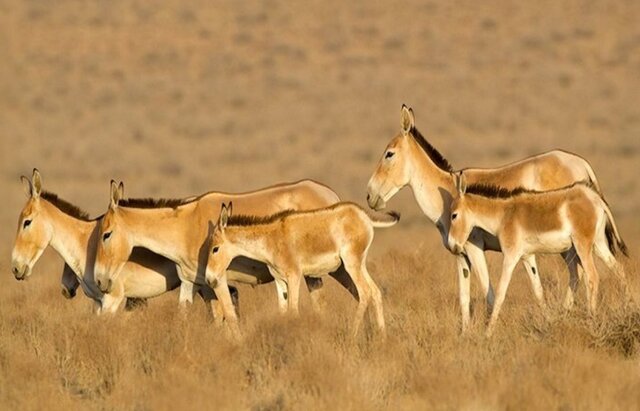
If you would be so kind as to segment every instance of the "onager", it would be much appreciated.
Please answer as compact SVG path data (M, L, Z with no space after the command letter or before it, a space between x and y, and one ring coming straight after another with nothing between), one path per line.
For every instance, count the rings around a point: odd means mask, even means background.
M124 184L117 185L112 181L109 207L100 224L100 233L95 264L95 278L102 291L108 293L120 274L122 267L135 247L143 247L163 256L178 265L181 283L180 290L180 300L181 306L192 301L193 293L202 286L206 286L205 276L208 254L206 241L210 235L208 223L219 216L222 202L232 201L241 212L254 215L269 215L287 209L306 210L329 206L339 201L337 194L327 187L309 179L298 182L278 185L247 193L237 194L214 192L184 199L123 199ZM257 284L272 282L273 278L264 264L245 258L238 258L231 263L228 279L242 283ZM231 299L225 277L216 283L215 293L220 300L222 312L234 332L238 331L236 314ZM307 284L313 296L322 285L321 280L309 279ZM281 302L286 297L279 293L278 297Z
M353 336L357 333L370 300L373 300L378 329L384 333L385 328L381 292L369 274L366 265L367 254L374 237L374 227L389 227L397 223L399 216L396 212L383 215L371 215L354 203L343 202L320 210L297 212L289 210L266 217L231 215L231 205L222 207L219 219L213 230L210 242L210 253L206 276L207 282L213 286L226 276L226 271L231 261L238 256L243 256L266 263L279 288L288 294L288 305L281 304L280 309L298 315L300 281L305 277L319 277L344 267L356 287L359 301L354 323Z
M590 182L578 182L564 188L542 192L532 191L521 188L510 190L490 185L474 185L467 187L464 172L457 176L457 195L454 199L451 208L451 226L448 238L449 247L455 254L462 254L466 251L464 246L473 228L480 228L498 239L504 259L494 307L486 334L491 334L496 322L508 288L514 268L518 261L540 253L558 253L562 255L570 271L570 290L564 303L568 307L573 304L573 295L579 282L578 263L582 266L586 274L586 286L589 308L592 313L596 312L599 280L593 258L593 250L607 266L619 276L627 294L627 286L623 267L615 258L615 245L627 256L627 248L619 233L609 207Z
M28 199L20 214L17 232L12 254L12 271L17 280L23 280L31 275L32 269L47 246L51 245L66 262L62 277L62 291L66 298L73 298L79 285L87 296L96 303L96 312L115 312L125 300L154 297L176 288L180 283L177 273L176 265L168 259L143 249L137 249L125 263L120 276L114 283L110 294L103 294L95 284L93 270L100 218L92 219L86 213L52 193L42 190L42 179L38 169L33 169L32 181L22 175ZM211 299L215 296L210 289L202 298Z
M401 112L401 131L389 142L369 181L367 200L370 207L376 210L383 209L388 201L401 189L406 186L410 187L421 210L435 225L441 234L443 245L447 245L450 217L450 204L455 193L454 170L450 164L423 136L416 128L413 110L403 105ZM580 156L563 151L555 150L526 158L498 168L465 168L464 173L469 184L489 184L512 189L520 186L533 190L549 190L563 187L578 181L587 180L599 191L598 183L590 164ZM462 317L462 331L468 327L470 314L469 309L470 296L469 269L473 269L481 284L490 312L493 305L493 291L490 284L484 250L500 250L497 238L475 228L471 233L469 241L465 243L465 257L457 256L457 267L459 283L459 298ZM534 255L523 260L535 295L540 305L544 305L543 292Z

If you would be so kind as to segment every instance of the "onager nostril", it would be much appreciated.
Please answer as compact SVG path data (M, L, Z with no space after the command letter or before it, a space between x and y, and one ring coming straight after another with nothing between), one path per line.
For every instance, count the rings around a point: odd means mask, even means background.
M19 274L18 273L18 269L15 265L13 268L12 266L12 273L15 275Z
M97 280L97 284L100 289L102 285L102 284L101 280Z
M366 198L368 202L370 199L370 194L369 195L368 193Z

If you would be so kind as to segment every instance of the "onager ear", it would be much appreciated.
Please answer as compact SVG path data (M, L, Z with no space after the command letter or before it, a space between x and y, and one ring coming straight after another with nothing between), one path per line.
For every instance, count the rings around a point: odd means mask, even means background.
M24 191L28 198L32 198L33 188L31 181L25 176L23 174L20 178L23 184Z
M219 226L221 230L224 230L227 226L229 215L229 208L223 203L222 205L220 214L218 222L218 226Z
M33 198L37 198L40 196L42 188L42 181L41 176L39 172L36 168L33 169L32 184L32 191L31 195Z
M122 181L121 181L118 186L118 201L124 198L124 186Z
M118 206L119 200L120 202L122 191L123 193L123 187L122 189L120 185L119 187L114 180L111 180L110 187L110 206L109 204L110 209L115 210Z
M411 130L415 127L415 118L412 109L403 104L401 111L401 130L404 136L408 135Z
M460 172L455 174L456 182L456 188L458 192L461 196L465 194L467 187L466 179L462 171Z
M230 201L227 207L228 209L228 216L232 216L233 214L233 203L234 202Z

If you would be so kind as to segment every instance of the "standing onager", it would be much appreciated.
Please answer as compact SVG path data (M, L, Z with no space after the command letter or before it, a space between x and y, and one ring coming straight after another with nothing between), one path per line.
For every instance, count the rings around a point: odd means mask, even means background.
M338 195L324 185L308 180L295 183L278 185L249 193L235 194L212 192L196 197L175 200L123 199L123 184L117 185L112 180L109 210L102 219L95 268L96 281L103 291L109 292L112 282L118 278L122 265L135 247L144 247L175 262L180 268L178 274L181 280L180 303L191 302L195 290L205 284L205 273L208 255L207 240L210 234L208 223L219 216L222 202L233 201L241 213L256 215L269 215L287 209L306 210L325 207L339 201ZM238 258L232 262L228 280L254 284L274 281L265 265L245 258ZM235 330L237 317L231 301L226 281L219 281L214 291L220 300L224 314ZM310 280L307 284L312 292L321 287L321 281ZM279 293L278 297L281 301L285 297Z
M65 261L65 268L63 272L63 294L68 298L74 297L78 286L82 286L85 295L96 302L97 312L115 312L126 298L150 298L164 293L177 287L179 283L175 264L168 259L143 249L137 249L123 266L122 275L114 282L111 294L103 294L95 284L93 270L98 232L99 219L90 219L86 213L55 195L43 190L40 173L34 168L32 181L22 175L28 199L20 214L18 229L12 253L12 270L17 279L22 280L29 276L33 267L47 246L51 245ZM213 292L209 289L208 298L213 298Z
M497 320L515 266L519 260L540 253L561 253L567 264L570 272L570 289L565 304L570 306L579 280L577 265L582 265L586 274L586 289L590 312L596 312L599 280L592 255L593 251L618 275L627 291L624 269L614 258L615 245L626 255L628 250L620 236L608 205L592 187L590 183L576 183L564 188L543 192L530 191L520 188L509 190L494 186L484 185L466 186L465 176L462 172L457 179L458 196L454 198L451 208L451 226L448 239L449 248L456 254L464 253L464 245L473 229L477 227L495 236L499 241L504 258L501 276L497 291L495 305L488 328L489 335Z
M374 227L389 227L397 223L400 216L394 213L378 216L371 215L354 203L339 203L329 207L312 211L296 212L289 210L266 217L260 217L241 215L231 216L230 207L223 205L210 242L210 253L206 276L207 283L214 285L223 279L230 262L239 255L266 263L278 287L288 293L288 310L297 316L301 279L307 276L317 277L336 271L343 265L356 287L359 302L354 324L354 336L358 329L371 298L376 312L376 319L379 329L384 332L384 320L381 293L367 271L366 262L367 254L374 237ZM286 305L280 304L281 311L287 310Z
M453 168L448 162L416 129L413 111L403 105L401 115L401 133L392 139L386 148L368 184L368 203L371 208L379 210L401 189L408 185L412 190L416 200L422 211L437 226L446 247L450 221L449 210L455 190ZM522 186L534 190L546 190L564 187L577 181L590 180L599 192L596 178L590 165L582 157L562 151L556 150L533 156L502 167L486 169L474 168L463 169L469 184L491 184L511 189ZM484 255L484 250L500 250L496 238L479 230L473 230L470 239L465 245L465 252L472 268L480 281L490 311L493 304L493 294L490 284L486 261ZM457 262L463 331L467 328L469 321L469 266L465 257L457 256ZM543 294L534 257L523 260L538 302L543 303Z

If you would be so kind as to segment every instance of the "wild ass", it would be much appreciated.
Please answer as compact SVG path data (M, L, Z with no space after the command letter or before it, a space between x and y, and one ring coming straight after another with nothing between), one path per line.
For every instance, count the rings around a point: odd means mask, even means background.
M596 311L599 281L593 258L593 251L618 275L627 291L624 269L614 257L616 245L626 255L627 249L619 233L609 207L589 182L578 182L564 188L541 192L518 188L511 190L489 185L466 185L464 172L457 177L458 194L453 200L451 207L451 223L448 238L449 248L456 254L464 253L466 242L473 228L479 228L498 238L504 258L500 280L497 290L496 298L487 333L490 334L497 320L515 266L519 260L540 253L561 253L567 264L570 272L570 288L575 292L579 278L577 270L579 263L586 273L586 286L589 308L592 313ZM573 303L573 299L564 301L567 306Z
M408 185L412 190L415 198L422 211L437 226L446 247L450 221L449 207L456 191L452 166L422 135L416 128L413 110L403 105L401 112L401 132L391 140L369 181L367 200L370 207L377 210L383 209L388 201L401 189ZM576 155L557 149L497 168L464 168L465 177L470 184L484 183L509 188L523 187L536 190L546 190L563 187L577 181L588 180L599 190L595 174L587 161ZM486 261L484 255L485 250L499 250L499 245L495 237L475 228L465 246L465 256L457 256L457 267L459 282L459 293L463 331L469 326L469 265L477 275L486 298L490 312L493 304L493 291L490 284ZM532 254L524 262L535 296L541 305L544 301L535 258Z
M222 203L233 201L240 213L262 216L269 215L286 209L307 210L325 207L339 201L337 194L327 187L309 179L294 183L277 185L260 190L242 194L211 192L195 197L184 199L123 199L123 184L117 185L112 180L110 206L101 223L95 270L96 281L104 292L109 292L112 284L120 274L122 266L134 247L144 247L175 262L180 268L178 274L181 280L180 303L191 302L194 290L206 284L204 279L208 255L207 240L210 234L208 223L219 216ZM258 284L272 282L273 278L264 264L245 258L238 258L230 265L228 279L239 283ZM225 276L223 280L218 281L214 290L220 300L224 314L233 329L237 331L237 318L231 302ZM322 285L321 280L308 279L307 285L313 296ZM277 294L281 303L286 298L282 292Z
M354 324L354 336L358 330L370 299L373 301L378 327L383 333L385 329L381 292L369 274L366 265L367 254L374 237L374 227L389 227L397 223L399 215L392 213L378 216L370 214L355 203L337 203L329 207L312 211L297 211L288 210L266 217L231 215L231 204L222 206L220 216L211 236L209 258L206 276L207 283L214 285L225 278L230 262L238 256L244 256L266 264L278 287L288 295L288 307L281 303L280 309L298 315L300 281L306 277L320 277L344 267L356 287L359 302Z
M96 312L115 312L125 300L154 297L176 288L180 283L175 265L172 261L143 249L136 249L129 260L124 263L121 276L114 282L111 294L103 294L94 282L93 268L98 235L98 226L100 217L92 219L83 211L60 198L55 194L42 190L42 180L38 169L33 169L32 181L22 175L28 199L20 214L18 228L12 254L12 272L19 281L30 276L33 267L47 246L51 245L65 261L62 280L63 294L68 298L74 298L78 286L82 286L85 295L96 302ZM214 296L210 288L203 298L210 301Z

